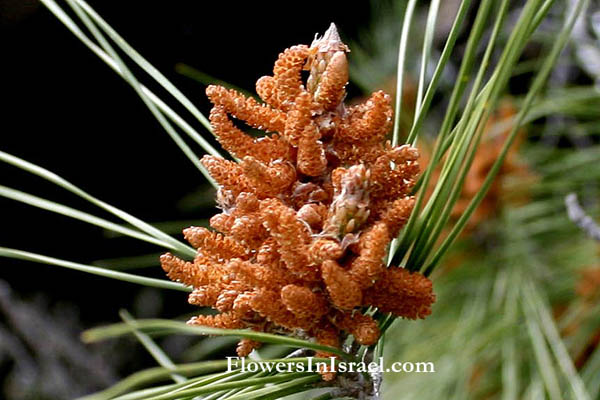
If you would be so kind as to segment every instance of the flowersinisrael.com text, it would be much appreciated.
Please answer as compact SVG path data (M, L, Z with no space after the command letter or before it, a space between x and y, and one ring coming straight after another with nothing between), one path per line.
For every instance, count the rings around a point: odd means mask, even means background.
M241 372L269 372L287 373L298 372L318 372L320 368L325 367L329 371L342 373L347 372L369 373L382 372L407 373L435 373L435 367L433 362L395 362L385 369L383 358L380 357L377 362L348 362L339 360L332 358L327 362L322 359L315 360L314 357L307 357L305 362L288 360L270 361L264 361L246 360L246 358L234 357L227 357L227 371L230 372L241 368Z

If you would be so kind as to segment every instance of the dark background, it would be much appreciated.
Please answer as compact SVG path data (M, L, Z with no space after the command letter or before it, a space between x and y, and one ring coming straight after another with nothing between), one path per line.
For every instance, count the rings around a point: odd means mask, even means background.
M165 133L130 87L82 44L43 6L31 1L2 1L0 10L2 17L0 79L3 99L0 149L49 169L94 195L147 221L161 221L179 218L197 218L203 215L182 215L175 205L183 196L198 189L204 179ZM345 37L351 37L369 21L369 2L358 2L349 7L342 2L281 2L277 5L239 3L223 1L209 2L171 1L167 3L140 1L91 1L91 5L135 48L170 79L205 113L209 110L203 86L174 72L175 63L183 62L221 79L251 90L259 77L269 73L279 52L294 44L311 42L315 33L324 31L332 21L336 22ZM0 197L0 246L12 247L84 263L100 258L137 254L130 248L140 249L138 244L126 239L104 240L101 229ZM87 314L94 313L92 320L116 318L116 309L128 306L132 285L49 266L0 259L0 277L24 294L42 291L57 299L76 300ZM102 215L84 202L49 183L6 165L0 165L1 184ZM199 123L193 123L196 129L209 136Z

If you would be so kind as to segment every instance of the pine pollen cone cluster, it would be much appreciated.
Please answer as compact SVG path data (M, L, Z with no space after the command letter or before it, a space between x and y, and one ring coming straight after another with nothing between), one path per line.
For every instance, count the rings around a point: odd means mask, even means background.
M171 279L193 287L188 302L203 307L211 307L219 312L214 315L201 315L190 319L190 324L232 329L249 328L258 331L312 338L321 344L336 347L351 333L359 344L370 345L378 340L380 334L377 322L363 311L369 306L409 319L423 318L430 314L435 297L430 280L421 274L396 267L386 268L385 259L388 245L409 218L415 199L409 195L419 173L418 150L407 145L392 147L385 137L391 128L392 112L390 97L383 92L375 92L362 104L346 107L343 102L348 78L347 49L333 24L322 38L316 38L311 46L299 45L286 49L276 61L272 75L257 80L256 91L264 103L220 86L209 86L206 91L213 105L210 120L218 141L238 162L206 155L200 161L218 184L217 202L222 211L210 219L211 230L199 226L184 229L184 237L198 252L191 263L168 253L161 256L161 265ZM249 126L271 133L256 139L238 128L229 117L244 121ZM244 338L236 350L244 357L261 344ZM326 352L316 356L332 356ZM333 375L324 373L325 380Z

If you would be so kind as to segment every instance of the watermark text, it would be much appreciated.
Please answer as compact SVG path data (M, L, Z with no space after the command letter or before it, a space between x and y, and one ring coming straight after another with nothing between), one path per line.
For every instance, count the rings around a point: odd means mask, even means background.
M227 357L227 371L230 372L237 369L241 369L241 372L247 372L254 373L261 372L270 373L317 372L321 370L343 373L373 373L382 372L405 373L435 373L435 366L433 362L395 362L385 368L383 358L379 358L378 361L366 362L347 362L333 358L329 358L329 362L317 361L312 357L307 357L305 362L295 361L256 361L238 357Z

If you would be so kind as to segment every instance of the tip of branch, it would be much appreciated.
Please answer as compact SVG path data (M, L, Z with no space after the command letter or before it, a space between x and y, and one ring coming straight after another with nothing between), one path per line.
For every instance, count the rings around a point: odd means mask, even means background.
M311 44L311 48L316 48L318 52L330 52L341 51L348 52L350 51L348 47L342 41L337 28L333 21L325 32L322 37L319 37L318 32L315 36L315 38Z

